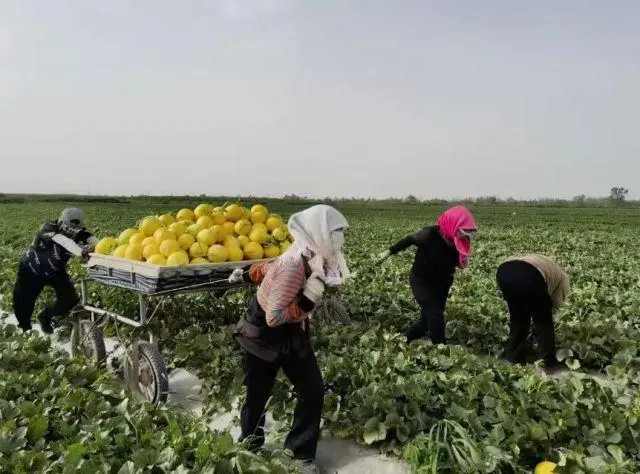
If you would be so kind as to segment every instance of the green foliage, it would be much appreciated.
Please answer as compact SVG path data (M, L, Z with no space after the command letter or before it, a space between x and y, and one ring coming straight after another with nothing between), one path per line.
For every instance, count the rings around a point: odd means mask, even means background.
M419 315L406 280L413 252L399 256L379 267L373 267L374 256L397 239L435 220L446 204L342 202L339 206L352 224L347 239L347 259L357 275L338 295L356 322L349 328L312 323L313 340L326 385L323 428L335 436L350 437L405 458L416 472L529 472L542 458L558 462L564 472L639 472L640 400L640 284L638 210L625 207L609 209L496 206L472 206L480 229L469 270L458 272L447 306L448 347L437 347L420 340L407 347L401 334ZM533 367L511 366L496 359L508 335L508 313L495 285L495 269L503 258L526 252L545 253L563 265L571 278L572 292L556 318L558 354L573 371L563 380L546 379ZM207 293L185 295L164 301L159 310L162 351L170 365L195 370L206 382L207 414L227 408L243 390L241 360L231 337L232 327L245 309L246 292L235 292L218 299ZM9 310L16 263L42 220L57 215L62 205L47 204L0 204L0 306ZM132 200L129 204L85 205L90 224L101 236L114 235L146 214L177 210L187 201ZM130 315L137 311L137 302L129 292L90 285L91 302ZM284 376L277 382L270 405L276 420L286 427L292 413L294 396ZM51 418L36 412L24 425L20 436L1 438L12 447L51 432ZM139 458L103 446L91 460L114 457L140 464ZM305 201L269 202L274 211L287 215L307 205ZM85 459L91 443L69 449L70 457ZM181 463L193 462L195 455L186 448L175 453ZM53 399L43 406L67 410L67 400ZM170 436L166 424L149 431L154 436ZM84 272L76 263L71 270L77 278ZM606 379L587 376L584 372L597 372ZM65 446L71 447L79 439L72 436ZM12 400L13 393L0 397Z
M25 473L111 473L218 472L283 473L292 472L280 462L252 454L235 444L229 434L212 432L200 421L177 409L165 408L158 409L134 401L111 376L81 361L71 361L65 353L51 347L50 341L35 334L24 336L13 326L0 328L0 452L0 472Z

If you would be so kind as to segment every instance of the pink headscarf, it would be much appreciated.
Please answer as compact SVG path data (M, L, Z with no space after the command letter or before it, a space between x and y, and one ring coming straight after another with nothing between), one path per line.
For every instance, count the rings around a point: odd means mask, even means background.
M470 238L460 234L459 230L463 229L468 230L478 230L471 212L463 206L456 206L447 210L438 218L437 223L443 236L453 242L459 254L459 268L466 268L468 265L468 259L471 253L472 248Z

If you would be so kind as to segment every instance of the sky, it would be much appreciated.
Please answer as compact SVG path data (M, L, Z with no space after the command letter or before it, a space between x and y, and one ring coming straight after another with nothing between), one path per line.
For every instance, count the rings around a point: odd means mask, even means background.
M613 186L626 186L632 197L640 197L640 2L633 0L514 1L510 0L99 0L3 0L0 6L0 192L131 194L285 195L447 198L491 195L516 198L602 196Z

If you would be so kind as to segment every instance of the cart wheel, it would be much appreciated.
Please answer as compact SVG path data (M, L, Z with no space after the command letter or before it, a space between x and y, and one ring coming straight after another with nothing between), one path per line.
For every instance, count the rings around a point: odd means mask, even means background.
M89 320L81 320L73 325L71 336L71 353L72 357L77 357L80 355L93 360L101 367L105 367L107 357L102 327Z
M320 318L327 321L346 325L351 323L351 320L345 307L336 298L329 298L324 300L319 310L319 314Z
M138 374L132 374L131 359L128 354L125 358L125 378L128 382L132 391L141 395L147 401L156 406L167 401L169 390L168 373L165 361L155 346L148 342L140 340L138 348L139 352Z

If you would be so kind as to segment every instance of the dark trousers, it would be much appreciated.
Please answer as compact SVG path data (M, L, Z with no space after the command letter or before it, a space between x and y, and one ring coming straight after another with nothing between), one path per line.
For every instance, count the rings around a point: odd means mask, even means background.
M245 352L245 382L247 389L246 401L241 410L241 441L249 437L250 448L255 451L261 447L264 443L265 406L272 390L278 372L281 367L289 380L293 383L298 399L294 414L292 427L285 441L285 448L291 450L296 459L309 460L315 459L320 429L320 424L324 398L324 385L319 367L314 353L311 349L303 358L296 352L280 356L276 362L271 363Z
M19 327L26 331L31 329L31 319L36 301L43 289L47 286L54 288L56 299L54 305L46 307L39 315L40 321L49 324L54 316L65 316L79 303L79 297L68 274L64 270L51 277L38 276L31 271L26 264L20 263L13 293L13 308Z
M406 334L407 343L422 337L429 331L431 341L435 344L446 343L445 328L446 326L444 314L448 292L444 290L435 290L417 277L411 277L410 282L413 295L420 308L421 316L420 321L409 328Z
M533 321L533 330L539 347L537 356L543 359L546 365L554 365L558 362L555 357L555 345L554 326L552 312L552 303L544 277L534 266L526 262L518 261L510 261L502 264L497 271L497 283L508 306L510 317L510 328L508 341L503 357L512 362L519 363L525 363L529 355L533 352L529 339L531 325Z

